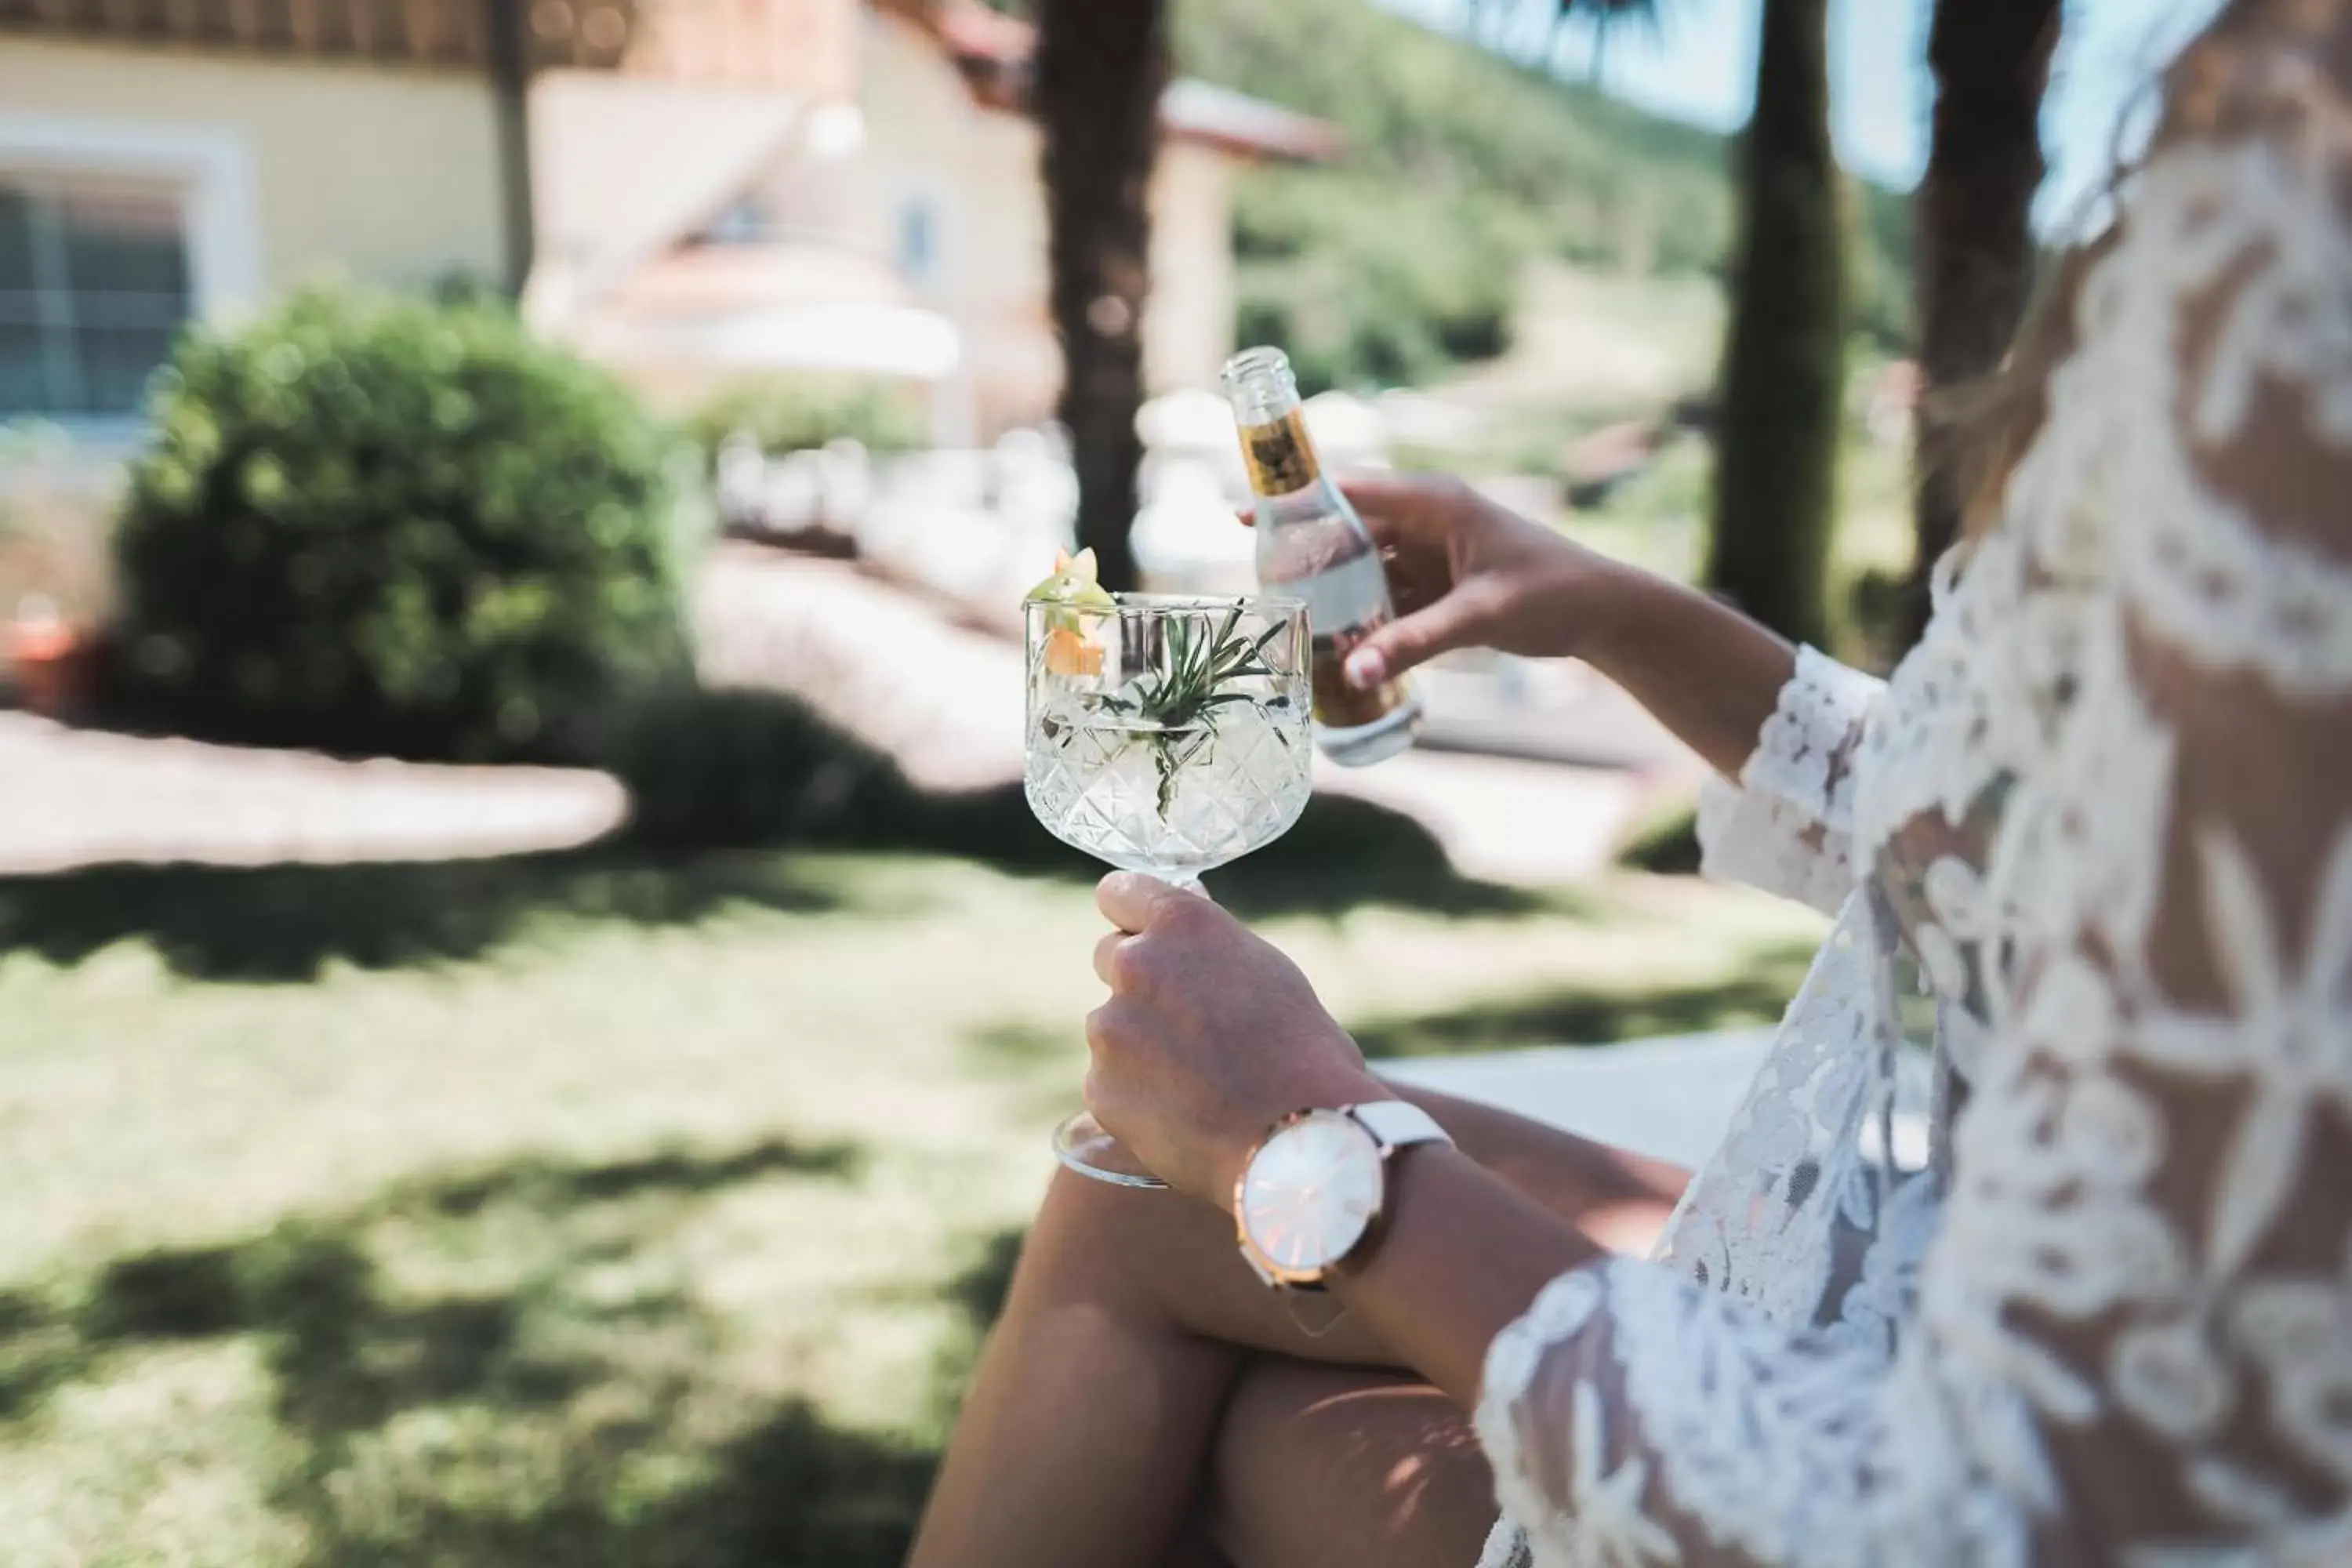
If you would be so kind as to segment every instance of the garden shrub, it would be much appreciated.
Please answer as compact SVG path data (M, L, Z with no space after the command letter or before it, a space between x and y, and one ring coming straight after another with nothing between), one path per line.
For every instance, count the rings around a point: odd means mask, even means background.
M1653 812L1636 825L1616 855L1620 866L1658 874L1686 875L1698 873L1702 860L1695 805L1687 799L1677 799Z
M303 293L249 326L184 337L152 394L153 444L136 464L116 544L128 677L138 695L205 728L254 740L476 758L531 752L607 701L672 677L686 661L675 444L610 376L540 341L503 309L322 289Z

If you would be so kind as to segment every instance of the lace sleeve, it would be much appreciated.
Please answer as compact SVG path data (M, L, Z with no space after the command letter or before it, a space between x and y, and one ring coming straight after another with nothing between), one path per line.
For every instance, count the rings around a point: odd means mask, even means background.
M1737 785L1717 776L1707 779L1701 796L1698 826L1705 873L1794 899L1833 915L1855 884L1851 852L1851 778L1849 765L1882 684L1804 647Z
M2031 642L1989 662L2021 691L2063 667L2063 706L1994 705L2030 734L1985 875L2000 929L1978 958L1990 1018L1969 1103L1955 1126L1949 1187L1890 1345L1759 1310L1652 1264L1619 1260L1562 1277L1491 1348L1478 1419L1507 1514L1528 1531L1536 1563L2259 1564L2352 1563L2352 241L2335 177L2346 120L2332 98L2322 111L2173 144L2138 176L2122 244L2089 275L2077 309L2081 347L2052 379L2050 419L2010 485L2009 524L2033 554L2039 584Z

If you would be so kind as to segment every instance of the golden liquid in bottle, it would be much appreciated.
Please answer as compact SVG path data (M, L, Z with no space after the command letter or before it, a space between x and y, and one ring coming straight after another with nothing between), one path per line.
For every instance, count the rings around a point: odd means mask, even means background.
M1343 669L1348 654L1387 618L1380 616L1332 636L1316 635L1312 639L1311 679L1314 719L1328 728L1346 730L1374 724L1405 702L1408 690L1402 679L1392 679L1361 689L1348 683Z
M1299 579L1268 578L1265 586L1307 599L1313 625L1311 680L1315 720L1330 730L1352 730L1377 723L1407 701L1408 687L1401 679L1364 689L1349 685L1343 671L1346 656L1390 618L1383 575L1367 537L1359 554ZM1303 413L1296 408L1276 421L1241 427L1241 440L1253 491L1268 499L1298 496L1321 481L1320 465L1304 428ZM1314 515L1295 519L1260 518L1260 528L1342 528L1360 535L1360 525L1317 508Z
M1286 358L1277 350L1263 347L1242 351L1228 363L1223 378L1232 402L1255 506L1258 578L1265 589L1303 600L1312 628L1311 685L1317 744L1330 760L1351 768L1375 763L1411 746L1422 724L1422 704L1410 681L1401 677L1363 690L1349 685L1344 670L1347 656L1393 616L1385 574L1372 538L1342 493L1323 476Z
M1301 490L1321 479L1319 463L1305 427L1303 409L1294 408L1275 421L1240 426L1240 437L1251 489L1258 496L1280 498Z

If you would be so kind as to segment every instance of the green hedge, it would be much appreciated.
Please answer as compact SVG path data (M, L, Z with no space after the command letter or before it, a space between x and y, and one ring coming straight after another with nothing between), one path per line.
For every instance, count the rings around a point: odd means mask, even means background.
M1696 806L1687 801L1676 801L1652 812L1633 827L1616 855L1620 866L1661 874L1679 875L1695 874L1701 868L1701 848L1697 836Z
M613 699L664 682L686 664L675 444L612 378L538 341L504 309L325 289L303 293L250 326L184 338L153 394L154 443L137 464L116 544L129 677L136 693L199 726L247 739L479 758L541 751Z
M1522 261L1532 248L1527 225L1496 202L1444 202L1379 177L1323 171L1270 170L1242 183L1236 193L1237 333L1240 342L1284 344L1306 393L1366 384L1409 385L1441 379L1456 363L1491 358L1506 349Z

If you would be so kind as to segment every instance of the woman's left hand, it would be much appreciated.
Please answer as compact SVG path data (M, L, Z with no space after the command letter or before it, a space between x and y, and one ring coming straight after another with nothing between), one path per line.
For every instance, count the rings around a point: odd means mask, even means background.
M1394 1098L1370 1072L1354 1043L1321 1006L1306 977L1287 958L1209 900L1141 875L1118 872L1100 884L1097 904L1116 928L1096 948L1095 968L1113 994L1087 1021L1092 1061L1085 1092L1089 1109L1142 1164L1177 1189L1227 1208L1244 1159L1279 1117L1297 1110Z

